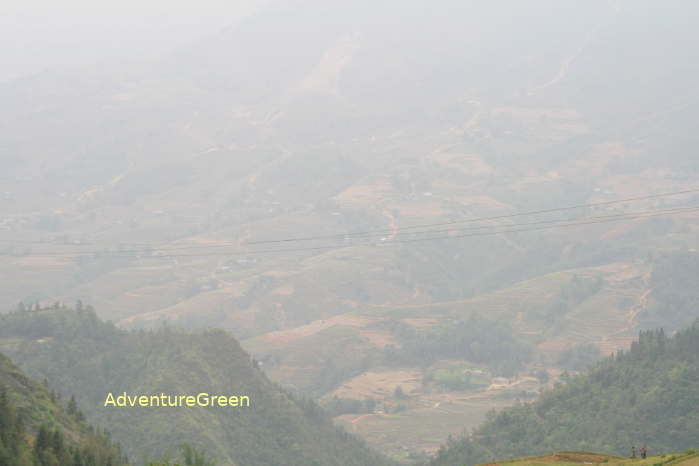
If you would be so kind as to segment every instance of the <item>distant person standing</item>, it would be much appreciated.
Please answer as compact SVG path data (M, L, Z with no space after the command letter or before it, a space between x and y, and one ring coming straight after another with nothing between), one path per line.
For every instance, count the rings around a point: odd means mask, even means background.
M645 444L641 449L641 455L642 459L646 459L647 453L647 448Z
M631 458L634 459L636 458L636 450L635 446L632 446L632 449Z

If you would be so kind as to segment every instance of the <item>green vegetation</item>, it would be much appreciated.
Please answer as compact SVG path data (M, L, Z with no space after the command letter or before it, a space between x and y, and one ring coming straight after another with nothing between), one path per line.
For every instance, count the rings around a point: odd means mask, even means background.
M582 277L578 275L574 275L572 279L561 286L558 295L543 311L543 317L549 321L549 325L555 329L561 325L566 315L574 308L588 298L595 295L603 286L604 280L597 276L593 277Z
M197 450L190 445L186 443L180 446L179 453L182 462L175 462L172 460L167 458L159 461L149 461L147 466L216 466L216 462L210 458L208 456L205 452Z
M474 315L467 319L433 329L418 331L414 327L396 322L393 330L401 343L401 349L391 345L384 350L386 360L391 363L428 365L440 359L460 359L485 364L497 375L511 376L528 361L532 350L530 345L517 339L508 324L487 319Z
M556 364L564 369L578 371L584 369L592 363L600 359L601 353L599 347L593 344L584 344L571 347L568 348L561 353Z
M677 251L659 255L653 261L653 271L651 277L651 285L652 291L649 306L639 316L640 323L646 328L661 326L674 330L685 327L695 319L699 317L699 288L696 283L696 278L699 274L699 254L694 252Z
M564 378L566 381L531 404L523 404L489 415L488 420L468 437L457 440L450 440L433 461L433 465L471 464L516 456L538 454L558 448L577 449L593 449L622 455L628 454L631 446L647 443L654 452L678 451L692 447L699 437L699 412L696 408L699 404L699 321L690 327L669 339L662 330L641 332L639 339L633 343L629 351L619 353L600 362L583 375Z
M449 390L463 390L475 388L482 388L489 385L489 380L484 376L472 373L471 371L460 368L455 368L451 369L443 369L437 370L432 373L430 378L437 384Z
M83 413L78 409L75 397L71 396L64 406L60 395L33 381L25 375L4 356L0 354L0 466L112 466L131 465L118 444L114 443L109 433L94 428L86 422ZM169 459L155 462L146 460L147 466L216 466L215 462L204 452L184 443L179 447L178 462L174 463Z
M107 434L95 430L85 423L79 411L62 408L58 396L44 387L30 380L15 367L11 363L5 356L0 355L0 465L13 466L113 466L124 465L128 463L117 445L113 444Z
M164 327L154 331L125 331L99 320L93 311L87 308L79 311L63 309L34 312L16 312L3 316L0 322L0 346L31 376L41 379L46 378L66 399L75 393L80 408L92 423L109 428L115 438L128 447L129 455L136 458L159 457L173 445L187 442L208 452L223 464L288 465L387 465L388 460L370 451L361 441L333 426L328 416L318 405L306 398L286 391L274 384L258 369L232 336L221 330L187 332ZM126 408L104 407L106 394L132 394L236 394L250 396L250 408L156 408Z
M328 414L332 417L351 413L357 414L358 413L373 413L376 406L376 401L372 398L368 398L365 400L361 400L349 398L340 398L335 396L323 404L323 407Z

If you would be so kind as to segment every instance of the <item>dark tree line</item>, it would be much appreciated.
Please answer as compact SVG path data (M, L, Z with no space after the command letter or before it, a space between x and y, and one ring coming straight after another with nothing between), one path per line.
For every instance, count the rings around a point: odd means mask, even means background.
M532 350L530 345L517 339L508 324L476 316L472 316L468 319L434 329L419 331L408 325L396 323L394 331L401 343L401 348L388 345L383 352L388 362L428 365L440 359L461 359L487 365L496 375L511 376L529 360Z
M28 441L32 434L14 405L10 401L6 389L0 389L0 464L10 466L114 466L125 465L129 462L120 452L119 447L113 444L106 434L93 431L82 437L77 444L68 442L60 428L41 425L33 438L33 442Z

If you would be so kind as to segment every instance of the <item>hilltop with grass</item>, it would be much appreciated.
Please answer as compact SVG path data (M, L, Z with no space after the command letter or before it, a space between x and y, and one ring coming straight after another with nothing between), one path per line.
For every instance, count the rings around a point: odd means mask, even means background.
M479 466L498 466L502 465L513 466L575 466L592 464L597 465L602 464L613 466L694 466L699 465L699 454L695 449L691 448L681 453L651 455L641 459L640 455L635 458L625 457L578 451L560 451L541 456L523 457L509 460L486 463Z

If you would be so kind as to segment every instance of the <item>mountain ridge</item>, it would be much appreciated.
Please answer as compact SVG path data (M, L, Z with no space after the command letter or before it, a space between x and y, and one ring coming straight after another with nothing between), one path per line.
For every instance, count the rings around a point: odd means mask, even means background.
M20 312L3 315L0 327L0 342L3 350L35 377L44 377L62 393L76 393L88 420L109 427L114 438L129 446L129 455L159 456L174 444L186 442L204 450L226 464L258 464L389 465L390 461L367 449L362 442L332 425L320 408L308 399L288 392L268 381L234 339L222 329L191 333L171 328L149 331L128 332L102 322L89 310L58 309L36 312ZM196 395L200 393L249 396L250 407L118 408L104 405L109 393L118 395L124 393L136 395L153 394Z

